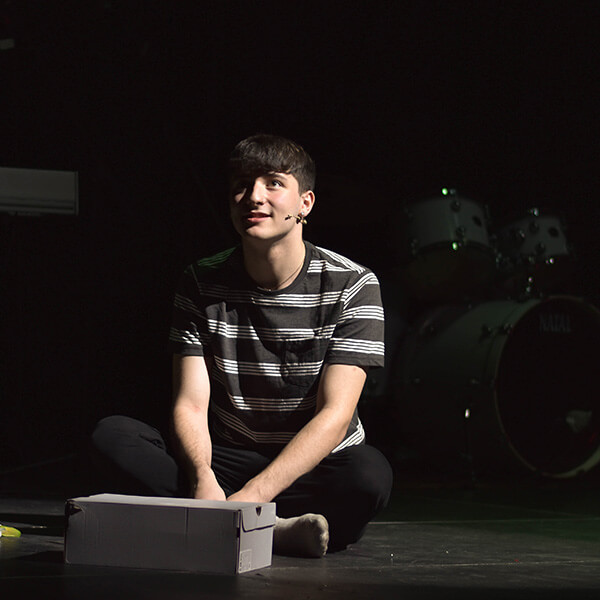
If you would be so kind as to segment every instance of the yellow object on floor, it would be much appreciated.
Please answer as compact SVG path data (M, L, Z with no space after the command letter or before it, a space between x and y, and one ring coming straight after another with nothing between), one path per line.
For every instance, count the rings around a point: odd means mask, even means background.
M19 537L21 536L21 532L17 529L12 527L6 526L0 524L0 537Z

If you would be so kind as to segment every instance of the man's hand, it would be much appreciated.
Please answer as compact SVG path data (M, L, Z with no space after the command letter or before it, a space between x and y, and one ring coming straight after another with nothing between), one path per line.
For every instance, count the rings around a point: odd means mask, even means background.
M225 493L219 484L212 470L208 470L197 480L193 490L193 497L196 499L225 501L226 499Z
M231 495L227 499L228 501L260 503L264 501L263 499L259 498L256 494L249 490L248 491L245 487Z

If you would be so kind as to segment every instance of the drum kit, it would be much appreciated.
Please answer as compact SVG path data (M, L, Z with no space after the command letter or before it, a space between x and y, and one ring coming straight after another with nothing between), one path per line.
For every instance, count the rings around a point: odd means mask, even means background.
M570 478L581 475L600 463L600 398L589 388L589 374L595 371L600 328L600 311L586 300L563 292L575 263L573 250L567 240L564 219L551 211L531 208L494 230L487 207L446 189L438 196L409 205L403 210L398 274L396 283L422 310L408 322L397 341L386 339L392 358L385 370L396 422L407 441L427 460L451 471L465 471L471 474L522 472L555 478ZM381 282L385 301L385 279Z
M403 266L402 275L407 292L418 299L427 302L453 301L482 297L491 290L496 294L506 293L510 296L529 296L552 291L565 280L574 264L573 251L566 237L564 219L557 215L533 207L493 232L488 207L466 198L459 197L455 190L443 189L440 196L415 203L404 208L402 222L402 247L399 259Z

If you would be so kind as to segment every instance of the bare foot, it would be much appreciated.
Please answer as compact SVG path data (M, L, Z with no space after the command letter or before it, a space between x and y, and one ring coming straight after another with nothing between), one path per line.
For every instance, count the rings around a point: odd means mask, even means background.
M329 528L327 520L321 515L308 513L297 517L287 518L276 518L273 539L273 553L281 555L319 558L323 556L327 550L329 539Z

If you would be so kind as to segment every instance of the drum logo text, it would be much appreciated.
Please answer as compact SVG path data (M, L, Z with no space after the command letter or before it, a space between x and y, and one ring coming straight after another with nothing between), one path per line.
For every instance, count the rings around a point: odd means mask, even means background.
M572 333L571 320L571 315L558 313L539 314L540 324L540 332L547 333Z

